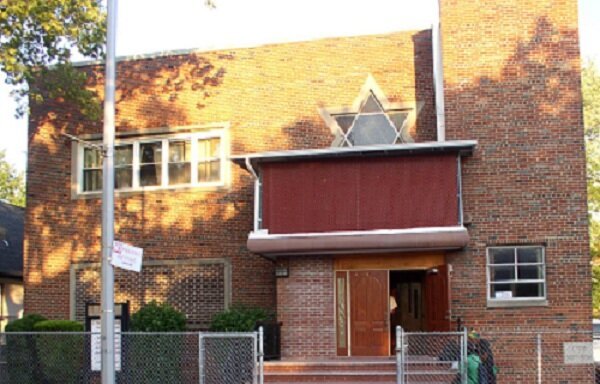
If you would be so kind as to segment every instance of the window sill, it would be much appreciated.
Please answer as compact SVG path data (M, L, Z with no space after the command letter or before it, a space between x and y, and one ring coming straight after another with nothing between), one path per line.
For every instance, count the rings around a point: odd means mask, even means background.
M547 299L540 299L518 300L491 300L487 299L487 308L502 308L525 307L543 307L549 305Z
M134 189L126 190L115 190L114 194L115 198L146 194L151 193L179 192L198 191L205 191L214 192L227 190L230 187L225 183L217 183L219 184L207 185L197 185L175 186L160 188ZM98 199L102 197L102 191L97 192L75 193L71 195L72 200L84 199Z

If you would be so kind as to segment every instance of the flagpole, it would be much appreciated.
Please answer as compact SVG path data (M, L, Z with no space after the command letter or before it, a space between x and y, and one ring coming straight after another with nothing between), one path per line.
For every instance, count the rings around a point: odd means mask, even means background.
M115 84L116 72L115 68L116 62L115 52L116 38L117 0L107 0L107 32L105 70L104 117L103 134L103 157L102 220L102 241L101 302L102 311L101 318L101 345L102 351L101 368L102 384L115 384L114 325L114 271L111 262L111 256L114 237L114 150L115 128Z

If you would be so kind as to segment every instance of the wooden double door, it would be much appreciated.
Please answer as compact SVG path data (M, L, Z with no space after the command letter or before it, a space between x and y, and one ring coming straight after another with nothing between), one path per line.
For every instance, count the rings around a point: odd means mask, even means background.
M345 337L346 332L338 332L338 344L349 345L349 350L345 348L338 348L338 354L342 355L363 356L385 356L390 355L391 338L390 313L390 297L389 270L354 270L350 271L337 271L337 278L347 279L347 298L348 306L338 306L336 316L338 320L337 327L348 327L349 344L340 343L339 337ZM449 308L448 269L445 264L425 272L423 297L425 310L424 316L425 331L450 331ZM339 301L344 295L340 295L340 286L338 283L336 295ZM347 324L340 324L341 319L348 319ZM347 316L339 312L347 312Z

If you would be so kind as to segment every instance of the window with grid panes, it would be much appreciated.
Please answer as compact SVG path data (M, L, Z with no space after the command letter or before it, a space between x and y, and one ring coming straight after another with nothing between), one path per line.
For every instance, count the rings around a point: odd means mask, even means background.
M208 132L181 134L153 139L145 138L134 140L121 140L115 146L114 158L115 170L115 191L124 190L128 191L193 186L219 186L223 181L223 169L225 165L222 143L223 130L219 129ZM102 155L99 150L80 145L77 179L79 193L99 193L102 188Z
M501 247L488 247L487 252L488 282L488 301L507 301L541 299L546 299L545 259L544 248L540 246L505 246Z

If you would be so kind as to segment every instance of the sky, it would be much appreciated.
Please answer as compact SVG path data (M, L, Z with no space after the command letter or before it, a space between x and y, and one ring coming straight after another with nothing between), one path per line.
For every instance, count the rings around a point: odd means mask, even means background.
M197 49L206 50L245 47L280 42L307 40L326 37L383 33L404 30L411 30L430 27L435 16L435 0L429 0L254 0L215 0L216 9L206 8L204 0L120 0L118 7L117 42L117 57L184 49ZM27 135L27 119L14 119L15 105L9 95L10 90L4 83L4 76L0 75L0 150L6 150L8 161L20 170L24 170L26 165ZM600 0L579 0L580 34L582 56L600 62L600 4Z

